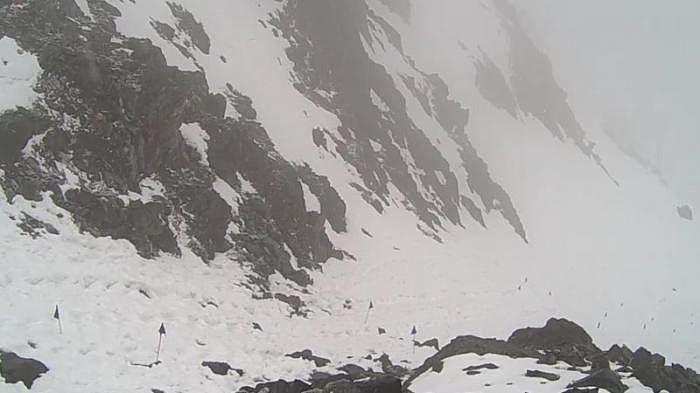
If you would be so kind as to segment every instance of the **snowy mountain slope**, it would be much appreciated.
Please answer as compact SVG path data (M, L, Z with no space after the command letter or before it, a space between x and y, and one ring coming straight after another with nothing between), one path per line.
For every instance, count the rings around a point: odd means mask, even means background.
M23 82L2 114L2 249L4 306L0 348L39 357L52 369L34 385L41 392L71 385L71 391L229 390L263 380L307 378L315 366L283 355L306 348L332 360L331 368L349 362L370 366L366 352L377 351L415 367L432 351L423 347L413 353L408 331L417 324L421 337L448 340L461 333L504 336L516 328L559 315L580 321L602 346L618 342L666 353L671 360L697 367L700 342L694 334L698 245L698 222L678 219L675 198L614 146L601 131L577 119L547 62L504 1L433 6L427 2L399 2L287 1L183 2L90 0L0 3L2 58L42 65L12 68L6 80ZM142 368L128 362L151 362L159 322L169 326L162 367ZM246 371L242 377L215 377L199 364L205 360L224 360ZM65 335L58 335L49 314L56 302L64 309ZM375 306L363 324L370 298ZM26 89L36 74L35 93Z

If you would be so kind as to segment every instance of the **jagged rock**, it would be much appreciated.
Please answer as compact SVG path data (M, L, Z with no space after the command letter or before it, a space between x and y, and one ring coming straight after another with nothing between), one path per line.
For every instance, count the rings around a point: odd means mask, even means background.
M591 370L595 372L595 371L602 370L610 370L610 363L605 353L599 353L601 354L594 355L591 359Z
M548 351L541 355L537 362L539 364L553 365L557 364L558 360L557 355L550 351Z
M0 134L2 143L0 143L0 167L3 167L16 161L22 156L22 151L31 137L37 133L43 132L51 126L51 122L40 114L34 111L20 107L12 110L5 111L0 113Z
M448 344L440 349L436 354L425 360L423 364L416 369L412 371L410 376L406 382L407 386L419 375L431 369L439 373L443 367L442 360L456 355L474 353L480 355L491 354L495 354L507 356L514 358L538 358L539 354L536 350L525 348L519 346L502 340L492 339L485 339L470 335L468 336L461 336L454 339Z
M229 371L234 371L240 376L244 375L244 370L232 368L229 364L225 362L211 361L202 361L201 365L210 369L214 374L221 375L228 375Z
M365 377L369 372L363 368L359 366L351 364L350 364L337 368L341 371L343 371L352 378L354 379L361 378Z
M538 370L527 370L525 376L527 377L538 378L542 378L551 381L556 381L560 379L560 376L556 374L545 372Z
M439 342L437 338L433 338L420 343L415 344L419 347L430 347L434 348L437 351L439 351Z
M345 380L338 380L329 383L320 390L324 393L402 393L402 387L401 380L391 376L382 375L376 376L375 376L357 381Z
M41 236L46 233L57 235L60 233L53 225L49 224L37 219L26 213L23 213L23 216L21 220L17 225L23 232L34 238Z
M669 366L665 365L665 358L658 354L653 354L644 348L639 348L634 354L629 366L634 370L633 376L646 386L651 388L656 393L662 390L666 390L672 393L680 392L685 393L695 393L700 392L700 377L695 371L688 369L676 364Z
M408 370L403 367L398 365L394 365L387 354L383 354L377 359L381 364L382 370L385 374L401 378L402 377L408 374Z
M500 368L498 366L492 363L484 363L486 364L468 366L468 367L461 369L465 371L479 370L486 369L492 370Z
M295 352L290 354L285 355L285 356L296 359L301 359L312 362L318 367L322 367L327 365L331 363L331 361L327 359L313 355L312 351L307 349L299 352Z
M342 259L344 254L333 247L324 229L328 220L335 231L343 229L345 206L327 181L311 172L304 175L319 191L323 213L307 213L298 170L278 154L256 117L252 101L231 88L222 94L211 94L205 73L184 71L168 65L162 51L149 40L125 37L117 31L115 21L121 14L118 9L103 1L90 2L92 18L87 18L75 3L28 2L21 7L13 7L0 21L1 33L19 41L24 49L38 56L43 72L34 89L43 97L42 106L3 112L0 121L0 137L0 166L6 172L1 184L9 200L19 193L29 200L40 200L44 191L52 191L55 204L69 211L80 228L96 236L107 236L132 242L142 256L150 258L162 252L179 255L181 251L171 228L184 231L190 248L206 262L234 247L263 279L277 272L303 286L310 283L308 272L292 268L286 246L302 267L316 268L331 257ZM176 25L151 20L153 28L185 54L210 51L210 42L203 25L187 10L175 3L168 3ZM236 218L229 214L231 208L212 187L217 175L236 191L241 191L241 177L251 182L263 203L244 196ZM207 163L186 143L179 129L184 124L198 124L210 139ZM123 199L141 192L140 182L147 178L161 181L165 192L148 202ZM43 166L36 158L20 154L30 137L41 134L31 153L46 162ZM80 184L73 184L65 195L59 187L67 182L64 167L80 177ZM240 119L225 118L227 99L244 114ZM234 221L242 231L232 238L227 230ZM94 23L88 30L79 22ZM184 46L173 40L179 34Z
M280 380L277 381L258 384L254 387L244 387L239 389L239 393L301 393L310 390L312 386L302 381L298 380L291 382Z
M305 307L305 304L298 295L289 295L278 293L274 295L274 298L287 304L293 309L293 315L306 316L306 312L303 308Z
M0 375L7 384L14 384L21 382L25 385L27 389L31 389L34 382L45 373L49 370L43 363L34 359L27 358L23 358L12 352L6 352L0 351Z
M607 356L608 360L618 363L618 364L627 365L631 362L634 355L632 351L625 345L621 346L614 344L607 352Z
M557 319L551 318L543 328L527 328L516 330L508 340L509 343L534 350L542 350L552 354L556 355L557 359L575 366L587 366L586 360L601 353L600 349L595 346L590 336L586 333L584 329L574 323L564 319Z
M303 1L293 0L285 3L283 10L277 13L271 22L290 43L286 56L294 63L294 72L298 81L294 86L310 100L328 111L337 115L342 124L337 134L326 134L332 139L338 154L346 161L355 167L365 185L353 184L365 200L379 212L383 212L383 204L388 204L389 184L393 184L405 196L413 212L432 230L445 221L461 225L460 211L463 199L459 193L457 178L442 154L408 116L406 102L391 76L383 67L372 60L362 43L362 37L371 42L371 31L378 26L384 31L390 43L401 53L402 47L400 36L391 25L369 8L365 2L330 2L322 0ZM435 117L459 146L464 168L469 172L468 180L470 188L481 197L488 210L499 210L525 240L525 233L508 194L490 178L487 166L467 139L464 131L468 118L468 110L449 98L446 84L436 84L440 77L425 74L420 84L429 86L425 95L416 87L419 83L404 80L404 84L420 99L422 94L433 98L432 105L429 99L422 100L424 110L430 117ZM409 167L402 157L402 150L407 150L415 159L415 166L427 174L420 179L413 179ZM392 129L402 129L402 141L389 137ZM371 91L385 103L381 108L369 99ZM426 197L418 190L422 187L433 190L432 197ZM315 144L322 145L321 134L316 132ZM470 214L475 217L482 216L481 212L475 213L473 204ZM404 0L386 0L391 1L408 2Z
M590 375L571 383L568 387L575 388L586 388L595 387L605 389L611 393L623 393L629 388L621 382L619 375L608 369L603 369L594 372Z

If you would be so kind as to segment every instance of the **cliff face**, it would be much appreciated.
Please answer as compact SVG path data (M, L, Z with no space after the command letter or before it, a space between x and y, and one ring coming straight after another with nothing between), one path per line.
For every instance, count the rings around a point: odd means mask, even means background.
M168 64L161 48L148 39L130 37L117 29L124 5L103 1L89 1L82 8L72 1L4 3L0 33L36 57L42 70L34 87L37 96L32 105L4 111L0 119L3 129L2 185L9 201L19 194L30 201L49 198L70 213L83 232L130 241L144 258L166 253L177 255L187 246L206 262L225 252L250 263L264 279L275 271L303 286L312 281L302 268L315 268L330 258L346 259L353 250L339 251L329 240L326 231L346 232L347 205L329 178L318 174L308 163L289 160L276 149L255 109L256 103L230 83L213 91L202 58L213 57L209 28L184 6L167 2L171 25L152 16L145 22L154 33L195 66L191 72ZM358 176L351 186L377 213L398 202L417 216L419 229L437 241L445 224L465 226L472 220L485 227L484 215L493 210L499 211L525 241L526 231L506 190L490 178L488 167L466 136L470 111L449 98L448 86L436 75L425 74L403 52L400 33L362 1L289 1L260 21L270 35L281 35L288 43L286 54L293 65L292 85L301 95L339 120L337 128L289 129L289 133L305 138L311 155L320 149L349 165ZM459 162L449 162L428 130L419 127L409 113L406 94L421 104L422 115L431 118L457 152ZM398 79L372 56L373 51L389 44L409 71ZM408 6L402 2L389 3L408 19ZM309 212L308 197L318 199L319 208ZM217 60L224 64L238 61L221 55Z

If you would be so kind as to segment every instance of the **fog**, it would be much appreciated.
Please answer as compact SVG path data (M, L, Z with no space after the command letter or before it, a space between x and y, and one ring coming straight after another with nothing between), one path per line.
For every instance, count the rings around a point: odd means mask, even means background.
M600 125L620 143L659 170L661 176L676 193L680 202L688 202L700 208L700 157L700 112L697 107L700 102L700 24L700 2L692 0L666 2L651 0L619 0L612 2L604 0L574 1L548 0L532 0L515 4L521 15L521 19L537 44L550 57L557 79L569 95L569 101L585 125Z

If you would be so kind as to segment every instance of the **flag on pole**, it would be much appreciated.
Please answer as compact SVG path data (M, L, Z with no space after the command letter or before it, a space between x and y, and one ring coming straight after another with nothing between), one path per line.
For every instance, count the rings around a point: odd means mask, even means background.
M370 299L368 308L365 319L364 323L367 324L370 312L374 307L372 300Z
M55 309L53 314L53 318L57 320L59 330L59 334L62 334L62 326L60 313L58 304L57 306L56 304Z
M157 350L155 364L157 364L160 362L159 359L159 355L161 350L162 340L163 336L166 335L166 330L164 324L165 323L161 323L159 330L158 328L159 336L158 346Z
M416 338L417 330L415 326L416 325L414 325L411 331L411 334L413 338L413 353L415 353L416 342Z

